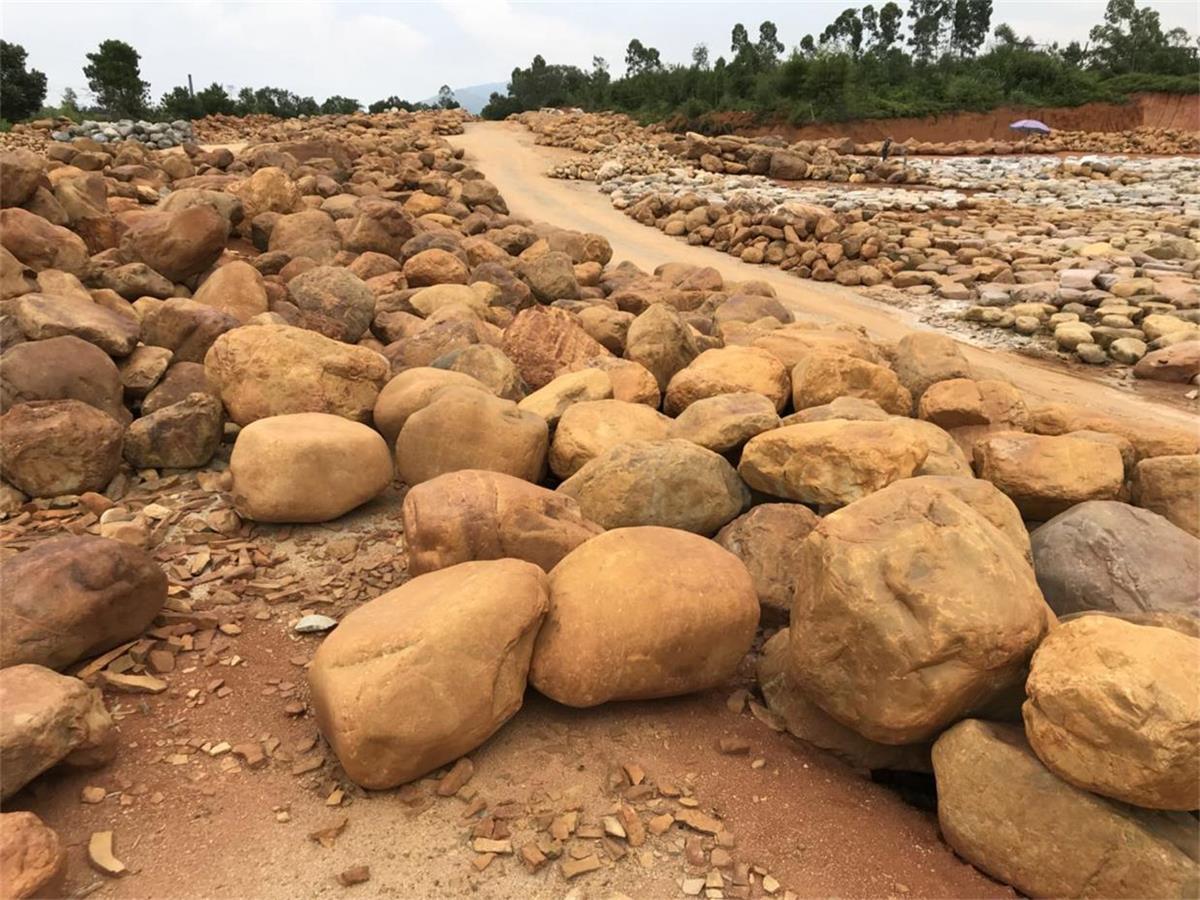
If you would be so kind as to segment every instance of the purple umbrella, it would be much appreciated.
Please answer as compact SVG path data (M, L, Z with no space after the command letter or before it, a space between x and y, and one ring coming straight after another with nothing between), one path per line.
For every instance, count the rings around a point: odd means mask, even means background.
M1034 133L1047 134L1051 133L1051 128L1041 121L1030 119L1025 119L1014 122L1010 125L1010 129L1020 131L1026 133Z

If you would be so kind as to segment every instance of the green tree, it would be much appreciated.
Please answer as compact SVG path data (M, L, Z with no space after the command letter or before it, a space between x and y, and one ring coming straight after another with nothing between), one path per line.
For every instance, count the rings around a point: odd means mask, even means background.
M921 62L929 62L937 57L944 39L944 34L951 19L952 0L911 0L907 14L911 22L908 43L912 49L914 58Z
M176 86L170 91L164 94L160 100L158 114L164 118L171 119L184 119L189 120L201 117L202 113L196 99L185 86Z
M842 51L848 50L856 61L861 53L866 25L858 10L848 7L822 32L819 39L822 46L832 43ZM874 8L866 7L863 11L865 15L868 9L873 18Z
M45 74L35 69L26 69L27 52L22 45L0 40L0 115L11 121L21 120L30 116L42 107L46 94L47 79Z
M644 46L641 41L635 38L630 41L627 47L625 60L627 69L626 77L641 75L661 69L661 60L659 51L655 48Z
M951 29L951 45L960 57L973 57L988 35L992 10L992 0L955 0Z
M437 105L442 109L457 109L461 106L455 97L453 90L448 85L444 84L439 88L438 95L438 101Z
M230 115L236 113L236 103L221 84L214 82L194 95L200 116L215 115Z
M110 39L101 42L96 52L85 55L89 63L82 68L89 87L100 107L110 114L122 117L135 117L141 115L146 108L149 84L140 77L140 54L129 44L119 40Z
M877 36L871 49L878 55L885 55L899 40L902 27L903 10L894 2L888 2L879 10L879 20Z
M709 70L709 52L706 43L697 43L692 50L692 62L694 67L699 70Z
M361 106L356 99L344 97L339 95L334 95L327 98L320 106L319 113L327 115L352 114L360 111ZM295 98L292 104L296 110L295 114L300 115L300 98ZM446 92L450 90L445 87Z
M784 44L778 39L777 26L772 22L768 20L761 23L759 27L759 38L755 46L756 55L763 66L770 67L777 64L779 55L785 50Z
M79 107L77 93L73 88L68 87L63 90L60 101L60 108L63 114L71 118L78 120L82 112Z

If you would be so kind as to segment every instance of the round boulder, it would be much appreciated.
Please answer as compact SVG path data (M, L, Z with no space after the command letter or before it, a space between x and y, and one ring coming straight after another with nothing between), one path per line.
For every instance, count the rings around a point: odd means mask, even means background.
M74 399L41 401L17 404L0 418L0 475L23 492L35 497L49 497L103 490L117 473L121 462L123 438L123 427L112 417L85 403Z
M1030 666L1026 700L1022 711L1030 744L1044 764L1059 777L1078 787L1142 807L1185 811L1200 808L1200 693L1196 688L1196 665L1200 657L1200 640L1171 629L1137 625L1110 616L1088 615L1060 624L1039 646Z
M561 478L567 478L579 471L585 464L623 443L638 440L656 441L667 439L673 421L647 405L617 400L600 400L575 403L568 407L559 419L550 450L549 462L551 470Z
M333 520L379 495L392 480L391 455L382 437L371 428L338 416L320 413L301 413L268 417L254 421L239 432L228 467L233 478L232 499L239 516L257 521L288 523L319 522Z
M415 367L403 371L387 382L376 401L373 414L375 427L384 437L389 446L394 448L396 439L409 416L428 405L442 387L459 386L473 388L485 393L492 393L486 386L470 375L446 369L427 367Z
M0 562L0 581L5 587L4 603L0 607L0 667L29 663L60 670L79 660L99 654L140 635L160 611L167 597L167 577L145 550L119 541L87 535L51 538Z
M716 542L742 560L754 580L756 591L765 616L769 616L777 621L788 621L795 592L800 546L820 520L813 512L801 504L787 503L768 503L756 506L721 529L715 537Z
M498 471L466 470L444 474L416 486L407 493L403 506L404 531L409 557L408 572L415 576L468 561L507 558L523 559L549 572L569 551L602 531L601 527L585 519L573 499Z
M619 444L586 464L558 487L558 491L577 500L584 515L607 529L652 525L711 535L746 509L750 502L750 493L731 465L720 455L687 441L686 440L635 441Z
M957 720L1021 687L1030 655L1048 629L1052 616L1038 589L1031 567L1016 546L983 516L952 494L903 480L825 517L802 545L796 577L800 584L791 611L790 675L828 714L866 737L883 743L900 744L929 740Z
M397 475L411 487L446 473L466 469L479 469L504 473L536 483L545 472L548 443L548 428L545 420L535 414L520 411L514 402L498 398L472 387L450 387L442 389L428 405L408 416L395 442Z
M723 394L748 392L762 395L772 402L776 411L781 411L787 404L791 384L786 368L775 356L764 349L734 345L705 351L671 377L664 399L664 411L669 415L676 416L696 401Z
M539 567L516 559L468 562L414 578L401 587L377 597L349 614L319 648L308 676L317 723L350 778L366 788L383 789L406 783L457 759L482 744L519 710L522 704L534 641L548 606L547 576Z
M0 358L0 412L6 411L16 404L42 400L78 400L96 408L120 422L129 416L123 405L123 386L120 372L110 356L95 345L78 337L68 335L44 340L21 343L6 350Z
M5 874L5 895L12 898L63 896L62 888L67 869L67 854L55 831L49 827L33 812L0 812L0 868Z
M660 698L708 689L727 681L751 645L758 623L758 605L752 580L739 560L711 541L670 528L638 527L609 531L586 542L566 556L550 573L550 610L536 642L529 682L549 698L573 707L591 707L609 701Z
M334 339L350 343L356 343L368 329L374 316L375 298L367 284L346 268L335 266L316 266L296 276L287 283L288 298L301 312L300 325Z

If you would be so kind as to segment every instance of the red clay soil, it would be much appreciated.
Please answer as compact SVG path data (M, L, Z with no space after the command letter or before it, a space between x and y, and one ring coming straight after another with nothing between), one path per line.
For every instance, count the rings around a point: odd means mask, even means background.
M1071 108L1024 106L1001 107L984 113L962 112L919 118L891 118L792 126L784 122L756 123L752 113L725 113L712 115L708 120L729 127L734 133L746 136L777 134L790 141L847 137L858 142L876 141L888 136L898 141L910 139L926 142L1009 139L1012 135L1008 125L1019 119L1032 118L1043 121L1058 130L1101 132L1123 131L1145 126L1200 131L1200 94L1184 95L1146 93L1134 95L1127 104L1093 103Z

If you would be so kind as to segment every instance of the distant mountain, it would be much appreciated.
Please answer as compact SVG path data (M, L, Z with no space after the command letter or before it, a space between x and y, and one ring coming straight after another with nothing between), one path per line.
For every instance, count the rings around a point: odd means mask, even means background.
M507 88L507 82L494 82L453 89L455 97L463 108L474 114L478 114L487 103L492 92L498 92L505 95ZM437 95L420 101L429 104L436 104L438 100Z

